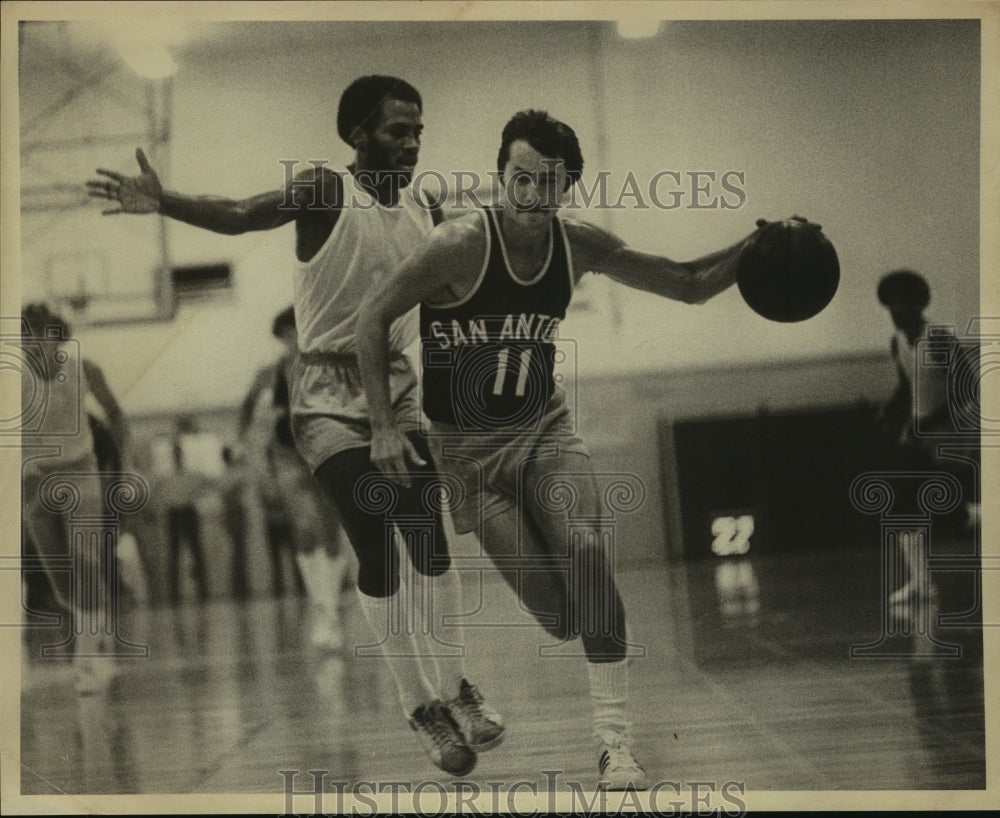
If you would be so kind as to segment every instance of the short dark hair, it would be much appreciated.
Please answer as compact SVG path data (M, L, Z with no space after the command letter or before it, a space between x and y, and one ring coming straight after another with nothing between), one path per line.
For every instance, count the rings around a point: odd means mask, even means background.
M289 306L276 315L272 324L272 334L276 337L280 337L284 330L296 328L296 323L293 305Z
M573 129L564 123L551 117L546 111L530 109L516 113L508 122L503 129L497 162L498 170L501 176L509 159L510 147L514 141L523 140L545 157L563 159L567 176L567 189L581 177L584 162L578 139Z
M359 127L371 132L382 104L387 98L416 104L422 114L422 100L418 91L406 81L395 77L379 75L368 75L360 78L351 83L342 94L337 115L337 129L340 136L346 143L354 147L353 135Z
M61 338L69 338L71 334L70 325L58 314L52 311L48 304L43 302L36 302L24 306L21 313L22 321L22 335L26 334L30 336L40 338L46 335L49 328L57 327Z
M926 308L930 302L930 289L928 283L920 274L908 269L899 269L891 272L883 276L878 285L877 293L880 303L885 306L889 306L890 302L906 301L921 309Z

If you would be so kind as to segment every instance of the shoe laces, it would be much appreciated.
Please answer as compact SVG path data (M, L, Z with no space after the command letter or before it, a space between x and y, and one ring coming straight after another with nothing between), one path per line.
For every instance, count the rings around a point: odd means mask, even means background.
M481 721L487 721L489 720L482 707L484 702L484 698L476 686L463 679L461 685L458 699L466 713L476 720Z
M644 770L636 760L632 752L630 744L625 736L612 733L603 733L600 738L604 746L599 759L599 764L602 775L610 770L635 769Z
M429 735L437 747L445 747L456 743L454 733L450 723L450 717L438 701L429 705L420 707L414 712L413 719Z

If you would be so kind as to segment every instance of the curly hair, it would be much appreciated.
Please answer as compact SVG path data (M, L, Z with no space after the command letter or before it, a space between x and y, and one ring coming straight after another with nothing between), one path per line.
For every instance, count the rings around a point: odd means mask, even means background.
M370 133L377 125L377 117L383 102L388 98L415 104L422 113L422 100L418 91L406 81L395 77L379 75L368 75L360 78L351 83L342 94L337 115L337 129L340 136L345 142L353 147L355 134L360 128Z
M900 269L884 275L879 282L877 291L878 299L882 305L888 306L892 303L902 301L910 303L921 309L926 308L930 302L930 289L928 283L920 274L908 269Z

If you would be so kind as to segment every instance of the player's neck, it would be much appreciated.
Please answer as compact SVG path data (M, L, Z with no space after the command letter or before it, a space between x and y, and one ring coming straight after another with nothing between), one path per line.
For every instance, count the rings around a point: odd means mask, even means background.
M539 218L537 214L513 214L510 209L504 208L501 213L500 227L508 252L514 251L520 255L529 255L536 251L547 248L552 216L545 218Z
M925 330L927 323L925 317L920 317L919 319L900 328L911 346L914 346Z
M401 191L401 185L398 175L378 168L371 168L363 167L357 161L347 167L359 185L381 205L385 207L395 207L399 202Z

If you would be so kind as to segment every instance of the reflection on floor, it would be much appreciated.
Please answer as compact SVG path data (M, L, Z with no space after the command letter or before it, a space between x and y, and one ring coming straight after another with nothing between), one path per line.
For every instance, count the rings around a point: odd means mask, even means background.
M983 789L986 782L981 632L973 627L937 628L931 636L886 630L879 597L878 558L847 553L684 565L621 572L620 585L630 613L630 639L645 647L646 657L633 660L631 679L637 753L654 781L741 781L748 791L809 790ZM303 601L294 597L131 611L122 618L125 638L150 645L148 658L120 660L120 673L105 695L77 696L66 660L38 659L38 645L56 640L50 630L26 632L22 703L22 793L282 793L282 770L331 770L329 781L449 781L428 762L401 716L387 670L377 660L354 657L349 649L327 656L309 648ZM549 642L494 573L465 570L469 669L488 698L506 717L509 733L503 745L481 756L471 782L532 781L546 789L544 770L559 771L559 787L572 780L593 789L597 774L582 658L539 658L538 647ZM960 648L958 658L889 656L922 638ZM942 596L941 613L963 612L977 578L972 572ZM348 644L372 642L351 596L343 608Z

